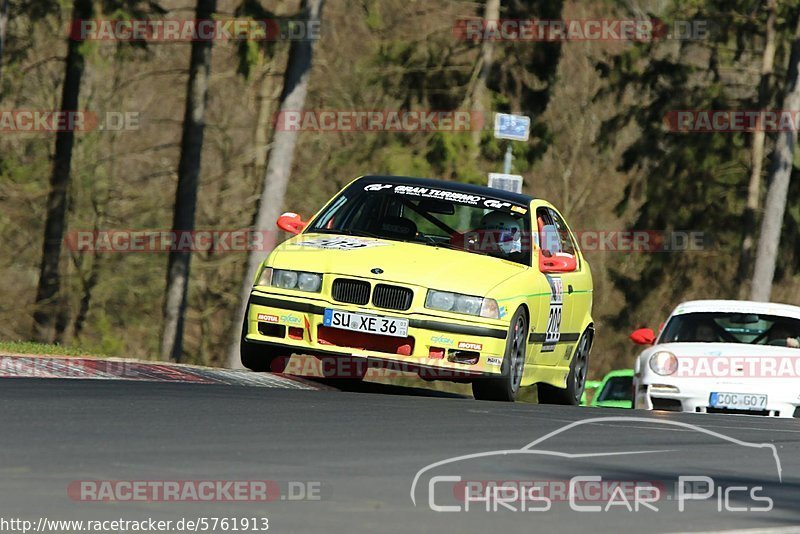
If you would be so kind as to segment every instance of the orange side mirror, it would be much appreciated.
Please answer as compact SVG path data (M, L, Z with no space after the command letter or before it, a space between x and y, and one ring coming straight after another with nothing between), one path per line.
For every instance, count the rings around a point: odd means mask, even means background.
M277 226L284 231L294 234L299 234L305 227L308 223L302 220L301 215L291 212L287 212L280 216L277 221Z
M557 253L547 257L540 249L539 256L539 268L541 272L547 274L552 273L574 272L577 268L577 260L573 255L564 253Z
M631 333L629 337L634 343L641 345L652 345L655 341L656 336L653 330L649 328L640 328Z

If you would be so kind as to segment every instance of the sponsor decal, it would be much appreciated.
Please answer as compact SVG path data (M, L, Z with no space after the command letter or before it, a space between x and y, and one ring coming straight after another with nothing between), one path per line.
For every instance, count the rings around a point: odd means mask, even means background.
M548 322L545 334L545 340L540 352L552 352L560 339L560 326L563 308L563 285L561 277L556 277L546 276L551 287L551 293Z
M311 239L295 243L299 246L301 246L331 250L351 250L381 246L389 246L389 243L367 240L354 237L344 236L346 237L330 237Z
M273 323L277 323L279 320L278 316L267 314L259 313L257 316L257 320L263 322Z
M488 199L484 201L484 205L488 208L495 209L503 209L512 207L510 202L499 201L494 199Z
M502 364L502 359L497 357L487 357L486 361L488 365L499 366Z
M524 208L520 206L511 206L511 210L517 213L519 213L523 215L527 213L527 208Z
M432 336L430 339L431 342L440 344L449 345L450 345L455 341L452 339L442 335L437 335L439 336Z
M370 184L364 187L365 192L366 191L380 191L384 189L390 188L393 186L390 184Z
M527 213L527 209L523 207L514 205L510 202L498 199L455 191L409 185L398 184L394 185L388 184L370 184L365 186L364 190L369 191L380 191L392 187L392 193L408 196L423 198L428 198L448 201L464 205L474 206L506 211L516 208L514 211L522 214Z
M503 318L508 313L507 308L506 306L501 306L499 309L499 318Z
M478 351L482 351L483 345L479 343L460 341L457 346L460 349L464 349Z
M303 321L301 319L295 316L291 315L282 315L279 319L283 322L294 324L299 324Z

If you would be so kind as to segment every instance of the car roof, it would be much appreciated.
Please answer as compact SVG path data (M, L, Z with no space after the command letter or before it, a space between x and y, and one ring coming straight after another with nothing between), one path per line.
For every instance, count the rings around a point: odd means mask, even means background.
M718 312L751 313L789 317L800 319L800 307L787 304L741 300L695 300L681 303L674 309L671 315L679 315L688 313L707 312Z
M366 175L357 179L354 183L381 183L404 184L420 187L426 187L439 188L469 194L485 196L527 206L535 198L527 195L479 185L459 182L426 178L386 175Z

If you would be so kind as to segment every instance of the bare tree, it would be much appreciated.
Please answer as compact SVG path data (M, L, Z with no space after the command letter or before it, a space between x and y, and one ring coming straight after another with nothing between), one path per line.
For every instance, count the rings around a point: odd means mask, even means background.
M71 167L74 142L74 131L68 128L56 133L55 152L46 209L45 226L40 274L35 302L33 338L42 342L51 342L56 334L56 326L59 316L58 303L60 290L60 277L59 268L63 237L66 224L67 197L71 178ZM76 35L69 39L65 67L65 76L62 90L60 110L64 112L77 111L78 107L81 82L85 67L85 59L81 48L82 42ZM73 0L72 21L91 19L93 12L92 0Z
M780 133L774 149L768 189L760 231L753 279L750 294L751 300L768 301L770 298L776 263L781 231L785 213L789 185L798 135L796 130L791 129ZM799 16L792 43L783 101L781 109L788 110L800 109L800 18Z
M0 84L2 83L3 75L3 62L5 47L7 36L7 26L9 14L9 0L0 0ZM0 85L0 91L3 89Z
M473 75L474 86L467 96L468 104L475 113L485 114L487 110L488 79L494 62L494 54L496 45L493 39L487 39L482 40L480 58L476 65L476 69ZM484 9L484 24L499 24L501 4L500 0L487 0ZM481 130L476 128L472 132L474 146L479 147ZM478 158L478 150L472 156Z
M194 231L195 217L201 161L211 60L212 42L209 38L192 42L189 76L184 117L177 185L172 228L176 232ZM164 321L160 353L161 359L181 360L183 328L187 297L191 255L191 251L171 250L169 256L164 313ZM210 20L216 11L216 0L197 0L195 16L197 20Z
M740 285L740 297L744 298L747 293L746 281L749 277L753 261L752 255L756 240L756 214L760 206L761 177L763 165L766 132L762 129L756 129L752 135L751 164L747 200L742 227L744 232L738 272L738 278ZM769 104L771 78L773 74L773 70L776 47L776 22L777 0L766 0L767 17L765 42L762 57L758 98L758 109L762 110Z
M282 210L287 186L290 177L298 132L292 128L273 131L270 153L255 222L255 231L274 233L275 222ZM315 42L311 39L293 41L290 48L283 88L280 98L279 112L298 111L304 108L310 78L313 52ZM263 251L248 253L247 265L242 285L240 304L234 324L239 325L244 321L249 295L256 272L263 258ZM305 19L311 22L320 22L324 0L301 0L301 11L306 14ZM228 355L229 367L240 368L239 341L239 330L231 344Z

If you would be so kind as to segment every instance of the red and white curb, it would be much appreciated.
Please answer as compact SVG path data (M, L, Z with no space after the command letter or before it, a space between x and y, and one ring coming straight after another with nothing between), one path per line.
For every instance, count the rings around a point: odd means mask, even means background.
M280 375L247 371L160 362L113 358L105 359L85 357L18 355L0 352L0 378L48 378L114 380L236 385L241 386L311 390L326 389L326 387L298 378Z

